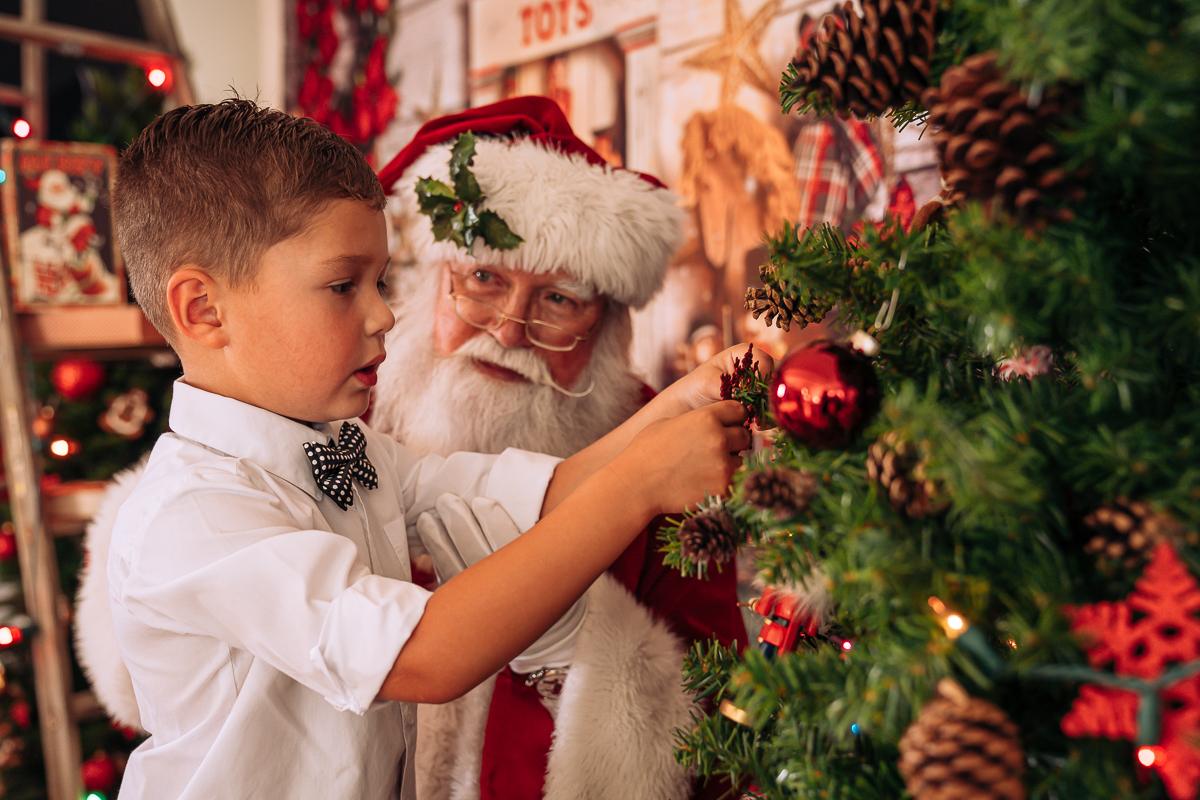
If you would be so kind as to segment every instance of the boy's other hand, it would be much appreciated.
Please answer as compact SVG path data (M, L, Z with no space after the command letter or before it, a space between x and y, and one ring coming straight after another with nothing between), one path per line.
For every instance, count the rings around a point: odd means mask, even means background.
M727 493L733 473L741 466L742 460L738 453L751 447L751 435L743 425L746 413L741 403L719 400L676 417L656 421L640 432L623 452L609 464L608 468L617 470L631 497L643 501L655 514L680 512L701 502L708 496L723 496Z
M732 375L735 371L734 362L745 356L748 348L748 343L741 343L726 349L719 353L664 389L659 396L677 406L679 413L698 408L721 400L721 380L723 375ZM752 352L752 360L756 363L759 375L765 378L773 372L773 357L755 346Z

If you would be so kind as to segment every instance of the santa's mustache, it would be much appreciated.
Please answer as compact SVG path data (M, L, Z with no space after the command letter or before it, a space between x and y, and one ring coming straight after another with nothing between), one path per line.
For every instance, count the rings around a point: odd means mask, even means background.
M529 348L505 348L490 336L476 334L452 353L442 358L466 358L487 362L515 372L536 385L548 386L565 395L578 398L586 396L592 392L595 386L594 380L584 392L573 392L557 384L553 377L547 364Z

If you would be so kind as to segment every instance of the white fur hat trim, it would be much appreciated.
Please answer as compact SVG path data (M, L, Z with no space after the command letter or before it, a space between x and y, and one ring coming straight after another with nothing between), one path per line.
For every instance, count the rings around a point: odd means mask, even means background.
M478 263L538 273L562 271L593 287L601 294L637 309L645 305L663 285L669 260L683 238L682 223L684 215L673 192L657 187L630 171L589 164L581 154L568 155L524 138L508 141L480 137L471 169L485 197L482 207L498 214L524 241L513 251L494 250L477 238L470 253ZM452 242L434 242L430 220L416 209L415 182L420 178L433 178L449 184L450 142L429 148L402 176L393 191L401 199L407 244L424 259L461 259L464 251Z

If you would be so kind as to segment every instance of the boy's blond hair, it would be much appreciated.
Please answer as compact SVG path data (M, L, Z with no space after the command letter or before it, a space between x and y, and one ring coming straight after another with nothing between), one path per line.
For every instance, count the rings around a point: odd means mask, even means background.
M178 338L166 304L166 287L173 272L189 263L235 287L252 284L265 250L296 235L333 199L359 199L377 211L386 204L381 184L363 155L350 143L311 120L260 106L247 99L233 98L217 104L185 106L168 111L146 127L120 158L112 198L114 224L133 295L152 324L174 345Z

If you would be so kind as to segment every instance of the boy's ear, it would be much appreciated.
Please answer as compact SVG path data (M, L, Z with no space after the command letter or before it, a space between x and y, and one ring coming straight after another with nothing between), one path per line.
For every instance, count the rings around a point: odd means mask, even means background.
M220 305L222 287L214 277L199 268L186 266L175 271L167 283L167 304L175 326L182 336L211 349L220 349L228 344L228 332L223 323Z

